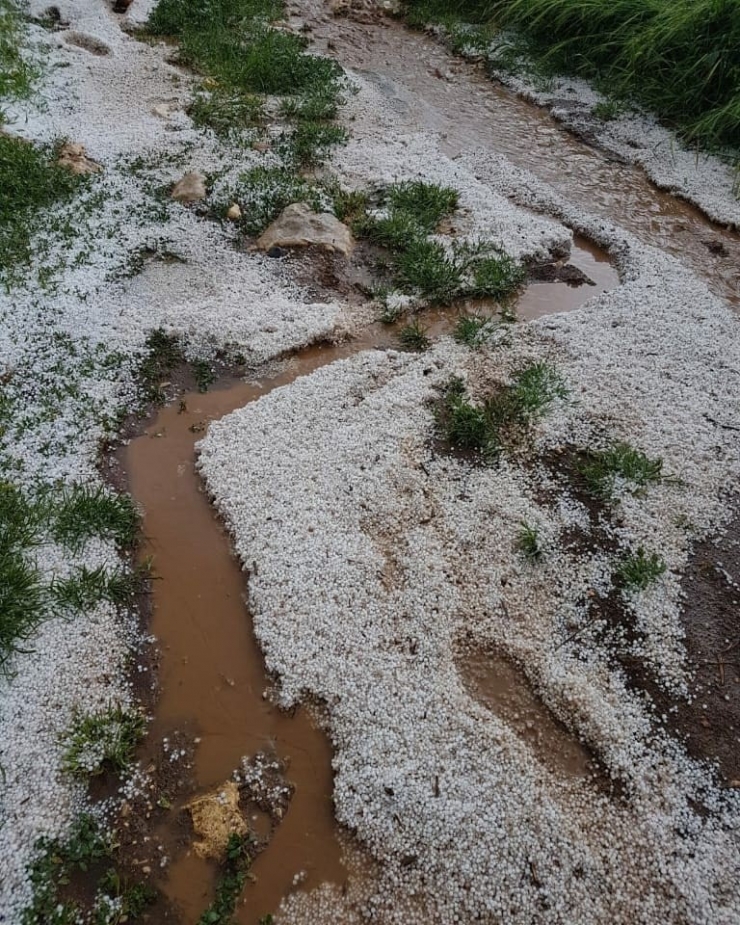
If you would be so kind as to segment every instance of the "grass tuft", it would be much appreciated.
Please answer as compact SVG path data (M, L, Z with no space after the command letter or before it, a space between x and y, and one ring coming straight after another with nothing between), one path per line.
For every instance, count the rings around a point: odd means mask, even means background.
M74 550L80 549L86 541L94 537L112 540L121 548L132 548L137 541L139 529L139 514L131 497L124 494L112 494L103 488L77 485L65 493L57 505L54 532L55 539Z
M445 440L456 449L479 451L486 461L494 461L517 434L525 432L546 413L555 400L566 398L567 390L559 374L548 363L533 363L515 374L511 383L502 387L480 404L474 404L469 400L463 381L454 377L447 387L437 408L438 425Z
M263 102L255 96L236 90L225 90L217 87L209 92L203 90L197 94L187 110L196 127L210 127L217 135L228 138L243 131L260 125L264 114Z
M45 212L58 202L70 199L85 181L56 163L56 152L53 146L40 146L0 133L0 275L8 285L18 282L33 258L32 238L34 233L40 226Z
M480 346L495 331L498 326L496 319L483 315L462 315L456 324L453 334L455 341L470 347Z
M537 562L542 558L544 550L540 538L538 527L522 522L521 527L516 540L516 548L522 555L526 559L531 562Z
M614 576L620 586L625 590L644 590L666 571L666 565L663 559L656 553L646 553L643 547L639 547L636 552L626 554L619 562L614 572Z
M630 483L637 489L644 489L648 484L662 481L663 459L653 459L625 442L619 442L603 452L591 452L579 467L587 489L593 495L604 500L610 500L613 496L618 478Z
M106 600L117 606L129 606L142 589L145 578L149 577L150 571L149 566L142 566L130 571L118 569L111 571L101 566L91 569L83 565L72 575L66 578L56 580L51 586L51 595L54 601L65 610L76 612L90 610L101 601Z
M432 233L444 217L452 213L458 207L459 195L455 189L421 181L408 181L392 186L387 194L391 212L405 214L413 218L424 233Z
M215 899L198 920L198 925L230 925L236 906L244 887L251 862L251 841L249 837L232 833L229 838L225 857L217 884Z
M144 734L146 724L143 716L138 710L124 710L120 706L94 714L77 717L71 730L64 738L65 749L62 766L75 777L88 777L98 775L107 770L113 770L117 775L128 769L133 761L137 746Z
M313 210L322 211L326 204L321 191L287 167L256 167L241 175L235 189L230 192L229 202L237 201L242 211L241 227L247 234L258 235L289 205L296 202L306 202Z
M422 326L417 318L414 321L404 326L399 332L399 339L400 345L403 350L420 352L428 349L431 344L426 328Z

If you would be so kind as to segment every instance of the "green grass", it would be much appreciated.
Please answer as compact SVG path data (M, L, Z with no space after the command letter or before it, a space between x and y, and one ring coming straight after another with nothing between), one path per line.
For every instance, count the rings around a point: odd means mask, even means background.
M618 480L623 480L638 490L643 489L651 483L660 482L663 478L663 463L661 459L653 459L625 442L617 442L605 451L588 453L586 459L578 465L587 490L596 497L609 501L613 496Z
M241 175L236 186L229 194L229 202L237 202L242 212L240 225L247 234L258 236L288 205L297 202L305 202L313 209L321 211L327 206L326 197L321 190L296 174L294 170L286 167L256 167ZM229 206L224 203L223 212Z
M459 264L441 243L426 239L416 239L397 257L395 277L396 284L405 292L412 292L432 303L449 304L462 293L463 271Z
M51 596L55 603L65 610L73 612L92 610L100 601L106 600L118 606L129 606L143 586L144 579L149 575L149 568L145 566L128 571L120 569L110 570L102 566L90 569L86 566L81 566L69 577L55 580L51 587Z
M76 821L66 839L41 838L36 844L37 855L29 870L29 877L33 890L32 904L24 912L21 925L78 925L83 911L76 902L62 899L59 890L68 884L73 873L77 871L86 872L97 863L111 857L113 850L110 836L103 831L97 819L89 814L82 814Z
M56 163L56 152L54 146L37 146L0 133L0 277L9 285L19 282L23 277L23 271L31 262L34 255L32 241L34 233L48 218L47 211L57 203L70 199L85 181Z
M54 532L55 539L74 550L80 550L86 541L94 537L112 540L121 548L132 548L137 541L139 530L139 514L131 497L124 494L114 494L101 487L91 487L84 485L76 485L70 489L66 490L57 505Z
M392 186L388 192L388 201L391 212L402 213L413 217L421 229L426 233L432 233L443 218L455 211L458 206L459 196L455 189L421 181L407 181Z
M98 889L101 895L96 905L92 925L122 925L126 922L134 921L142 916L147 909L158 898L155 890L143 883L131 882L121 876L115 868L110 868L98 882Z
M0 483L0 670L6 670L9 661L13 655L23 650L25 643L30 639L45 616L48 599L47 591L38 569L27 553L40 541L42 526L49 511L44 503L29 498L17 488L7 483Z
M264 106L262 100L253 95L236 90L225 90L217 87L211 91L199 91L188 108L188 113L197 127L208 127L220 136L230 138L247 129L259 126L262 122L264 115Z
M234 912L244 887L251 862L251 841L249 836L242 836L232 833L229 838L225 857L217 884L215 899L199 919L197 925L231 925Z
M456 342L471 347L477 347L484 343L495 331L498 326L497 320L491 316L479 315L464 315L459 318L452 334Z
M612 98L640 103L680 130L687 139L709 148L740 148L740 16L737 0L589 0L463 0L454 4L434 0L408 0L407 11L413 23L436 21L450 24L464 20L516 29L527 40L529 53L548 70L583 76L608 89Z
M537 526L530 525L523 521L516 540L516 547L523 557L531 562L536 562L541 559L544 551Z
M162 383L177 366L185 362L183 351L178 338L174 334L170 334L159 328L150 332L145 342L144 355L139 367L138 376L145 398L150 401L159 402L163 400Z
M646 553L643 547L639 547L636 552L630 552L621 558L614 572L614 576L619 586L625 590L632 591L645 590L666 571L666 565L663 559L656 553Z
M399 332L399 342L402 350L422 352L429 348L431 342L427 334L427 330L417 319L412 322L404 326Z
M472 281L467 288L466 295L475 298L489 298L502 302L510 298L523 285L526 278L526 270L507 255L501 252L491 256L485 256L474 258L471 266L472 274Z
M64 736L63 768L73 776L86 778L100 774L107 770L120 774L128 769L133 761L137 746L144 734L146 724L143 716L138 710L126 710L116 707L94 714L76 717L72 729Z
M279 141L278 146L283 159L286 164L291 164L296 168L315 167L323 162L333 147L347 142L349 136L345 129L335 124L313 121L305 121L301 120L290 130L284 133Z
M0 100L25 98L30 95L38 71L27 61L22 52L24 37L24 31L21 17L17 4L11 0L0 0ZM5 121L0 117L0 122Z
M512 377L512 382L501 387L483 401L473 404L461 379L455 378L449 383L436 409L438 427L442 436L452 447L466 451L477 451L487 462L495 461L506 447L511 445L547 413L554 402L567 396L567 390L559 374L548 364L541 362L526 366Z

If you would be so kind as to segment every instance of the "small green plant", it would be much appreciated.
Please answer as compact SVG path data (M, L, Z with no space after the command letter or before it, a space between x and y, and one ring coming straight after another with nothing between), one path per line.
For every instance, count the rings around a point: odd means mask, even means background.
M232 833L229 838L224 861L217 885L215 899L198 920L198 925L229 925L246 880L251 861L251 842L249 837Z
M631 552L622 557L615 570L614 576L619 585L626 590L644 590L666 571L666 565L663 559L656 553L646 553L643 547L639 547L635 553Z
M338 184L328 190L332 200L334 213L339 220L351 225L366 212L368 205L368 194L362 190L344 190Z
M314 186L287 167L256 167L241 175L235 188L229 195L229 202L236 201L240 206L242 213L241 226L247 234L258 235L289 205L296 202L305 202L314 210L321 211L327 204L326 197L319 188Z
M193 362L193 372L198 390L203 393L207 392L209 388L216 380L216 374L212 363L204 359L198 359Z
M462 277L462 270L453 257L449 255L441 243L425 239L416 239L411 242L405 251L399 254L396 265L396 283L405 291L414 292L433 303L448 304L454 300L461 289Z
M115 541L120 548L132 548L137 541L139 528L139 514L131 497L124 494L114 494L103 488L76 485L64 492L56 507L54 529L54 535L57 540L72 549L80 549L89 538L98 537Z
M184 362L184 356L178 339L174 334L170 334L159 328L150 332L146 339L144 347L144 356L140 364L138 372L143 393L148 400L158 402L163 400L163 393L161 384L178 365Z
M93 925L117 925L138 919L157 898L157 894L154 889L141 882L130 882L123 878L115 868L109 868L98 883L98 894L93 922Z
M388 191L388 202L392 213L402 213L413 218L425 234L432 233L443 218L453 212L458 207L459 195L455 189L421 181L408 181L392 186Z
M316 84L305 93L292 97L286 98L281 105L281 113L284 117L298 121L315 122L329 122L337 117L341 100L341 84L337 81L330 81L325 83Z
M71 774L78 777L98 776L108 768L119 774L125 771L133 760L136 748L145 731L145 718L138 710L115 707L98 713L76 717L72 728L64 738L65 748L63 766Z
M480 404L473 404L469 399L462 380L455 378L449 383L437 408L437 421L443 436L453 446L461 449L479 451L487 461L493 461L499 456L506 443L518 433L527 430L545 414L555 400L566 398L567 391L562 379L550 365L541 362L529 365L514 375L511 383L501 387Z
M17 282L33 257L32 236L39 226L40 216L56 203L70 199L85 181L57 163L55 146L37 146L24 140L0 133L0 272L8 285Z
M102 600L106 600L118 606L126 606L132 603L137 593L142 589L144 580L151 573L148 564L129 571L118 569L111 571L101 566L91 569L86 566L79 568L69 577L56 580L51 587L51 595L54 601L64 609L70 611L89 611Z
M609 99L598 102L592 109L592 114L598 119L605 122L612 121L618 118L624 111L624 106L614 99Z
M459 318L452 335L457 342L470 347L480 346L497 328L497 321L490 316L478 315L464 315Z
M409 351L423 351L429 348L431 342L427 334L427 329L421 325L417 318L414 321L404 326L399 332L399 341L402 349Z
M510 298L523 284L526 278L526 270L506 254L499 253L493 256L485 256L474 261L472 265L472 282L467 288L466 295L475 298L490 298L500 301Z
M78 925L81 919L82 911L75 901L66 901L60 897L60 889L66 886L75 871L87 871L95 864L111 856L113 851L111 835L101 828L99 821L91 814L82 814L75 822L68 836L64 840L43 838L36 843L36 857L29 869L29 877L33 890L33 900L23 914L22 925Z
M617 442L606 450L599 452L593 451L588 453L585 460L578 466L587 489L593 496L606 500L611 499L615 490L617 479L630 483L637 489L642 489L651 483L660 482L663 478L663 462L661 458L653 459L643 452L624 442Z
M328 123L309 121L299 121L292 130L283 135L280 144L280 148L285 162L293 164L298 167L312 167L317 166L323 162L332 148L338 145L346 143L348 136L347 131L340 126Z
M393 252L404 252L416 242L424 241L423 231L414 216L407 213L394 211L385 216L378 218L371 218L365 215L355 219L353 226L355 233L366 238L374 243L387 248Z
M253 128L260 125L264 116L263 102L256 96L238 91L231 91L217 88L210 91L202 91L197 94L188 108L188 113L197 127L209 127L217 134L224 137L230 137L249 128Z
M539 561L542 557L544 550L540 538L538 527L522 522L521 527L516 540L516 548L522 555L526 559L532 562Z
M5 670L12 656L23 649L24 644L32 637L46 614L47 602L47 591L35 562L29 555L29 551L40 542L43 524L48 514L48 506L44 499L31 499L18 488L6 482L0 482L0 670Z

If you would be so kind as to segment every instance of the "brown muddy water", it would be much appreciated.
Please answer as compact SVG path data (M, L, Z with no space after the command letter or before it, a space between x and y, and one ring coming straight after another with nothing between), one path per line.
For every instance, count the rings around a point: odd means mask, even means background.
M546 110L520 98L512 91L488 79L477 66L454 57L429 36L410 31L386 16L357 22L348 17L334 18L317 1L312 3L308 20L316 50L337 58L342 65L357 71L376 86L397 114L407 117L410 130L432 130L440 135L443 152L453 157L480 149L505 155L513 164L526 169L585 210L613 221L647 244L661 248L687 264L719 296L740 305L740 234L713 224L698 209L672 195L659 191L639 168L621 164L564 130ZM297 16L306 17L306 9L295 8Z
M372 324L359 338L342 344L309 346L281 365L280 371L261 381L227 381L208 393L190 392L163 409L124 450L123 463L131 493L144 510L142 557L152 557L154 572L151 633L156 637L160 654L158 674L160 693L144 751L145 764L164 738L183 731L196 742L193 768L197 793L205 793L230 779L244 757L264 752L274 753L287 764L286 778L296 788L284 819L271 829L269 845L254 861L237 918L242 925L255 925L261 917L276 910L282 898L296 888L294 877L301 875L300 889L311 889L326 881L344 885L351 873L345 868L332 801L331 749L327 736L304 707L289 715L273 705L269 695L270 684L245 601L246 582L227 535L211 507L195 467L195 444L202 438L209 423L322 366L365 350L397 346L397 328ZM179 801L152 834L172 860L161 876L161 888L179 910L182 922L196 922L213 897L217 869L214 863L200 858L192 850L182 811L187 800ZM602 253L579 239L570 258L595 284L572 287L562 282L531 284L515 308L522 319L573 308L590 296L617 284L616 274ZM449 333L461 311L459 307L424 312L422 316L431 336ZM518 685L517 677L501 674L504 688Z

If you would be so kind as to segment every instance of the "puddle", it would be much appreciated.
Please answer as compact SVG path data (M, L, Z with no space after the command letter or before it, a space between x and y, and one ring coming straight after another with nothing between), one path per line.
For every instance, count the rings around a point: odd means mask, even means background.
M343 65L357 70L376 84L396 112L407 117L409 129L430 129L441 134L443 152L453 157L479 148L506 155L511 162L530 171L567 198L629 230L645 243L659 247L681 259L717 294L740 305L740 235L713 224L698 209L668 193L659 192L639 168L617 163L561 128L547 111L516 96L513 92L485 77L473 64L454 58L430 37L410 31L391 19L360 24L347 17L333 18L315 3L310 21L317 51L334 55Z
M366 349L396 347L397 326L370 325L358 339L338 345L317 345L305 349L284 364L279 373L261 381L230 381L207 393L190 392L163 409L124 450L123 461L131 494L144 508L142 557L152 556L154 568L151 632L158 640L160 655L158 674L160 693L146 747L145 764L152 760L163 739L179 729L196 738L194 773L198 793L205 793L229 779L243 757L273 751L287 766L286 778L296 789L284 819L273 830L269 845L254 861L237 918L242 925L257 925L261 917L274 912L283 897L296 888L294 878L301 879L300 889L311 889L326 881L343 886L348 880L333 812L330 744L304 707L289 715L274 707L266 693L269 683L245 602L245 577L232 553L228 535L214 514L195 469L195 443L202 438L209 423L322 366ZM183 847L182 801L151 834L173 860L162 877L161 889L180 908L183 922L196 922L212 898L217 868ZM572 258L597 284L573 288L564 283L536 283L529 286L516 306L521 317L533 317L546 312L567 310L616 281L616 274L600 251L579 241ZM460 307L426 310L421 317L432 338L450 332L461 311ZM265 835L265 820L258 815L253 824L257 835ZM520 709L533 710L523 693Z
M456 663L464 684L471 696L510 726L541 762L551 770L569 778L591 779L598 774L598 768L591 754L550 711L532 689L524 673L502 655L492 652L461 656Z

